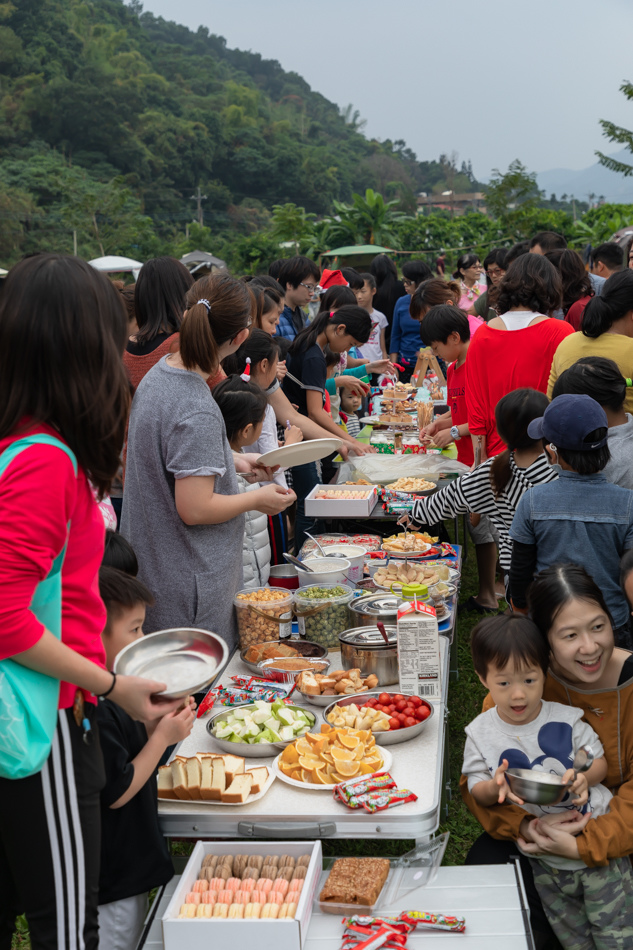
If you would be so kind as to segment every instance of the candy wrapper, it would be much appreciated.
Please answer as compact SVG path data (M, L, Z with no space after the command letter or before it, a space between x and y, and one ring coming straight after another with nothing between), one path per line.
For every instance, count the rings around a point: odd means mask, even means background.
M261 689L267 692L274 692L278 698L284 699L290 696L295 688L295 683L283 683L269 680L261 676L235 675L231 679L235 686L249 691L256 692Z
M396 783L388 772L378 772L360 777L338 785L334 786L333 790L334 798L339 800L347 804L359 796L370 793L395 788ZM350 807L360 807L357 804Z
M452 545L446 542L442 542L441 545L442 557L457 557L457 553Z
M341 950L377 950L377 948L385 948L389 950L406 947L407 937L414 927L406 922L395 918L374 918L357 915L343 920L345 928Z
M401 804L418 800L417 796L412 792L406 789L397 789L395 782L389 773L382 772L363 777L334 787L333 792L335 800L340 800L351 809L362 808L371 814Z
M208 692L198 708L197 718L201 717L212 708L215 703L225 706L236 706L252 704L257 700L262 700L266 702L274 702L279 699L286 701L287 697L294 687L294 684L273 684L267 683L262 685L252 685L248 688L236 686L220 686L212 689ZM233 679L251 680L251 677L234 677Z
M397 919L411 925L415 928L419 927L461 933L465 931L466 925L464 917L452 916L419 911L407 911L401 913Z

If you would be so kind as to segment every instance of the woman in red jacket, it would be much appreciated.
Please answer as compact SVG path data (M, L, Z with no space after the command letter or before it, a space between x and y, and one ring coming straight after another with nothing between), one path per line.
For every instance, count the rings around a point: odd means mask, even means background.
M481 460L498 454L507 448L496 431L495 409L498 402L506 394L518 388L531 388L546 393L552 359L560 342L574 330L569 324L552 318L550 314L561 306L561 282L559 274L550 262L539 254L522 255L510 265L500 285L498 300L499 316L479 328L471 342L468 352L466 398L469 426L476 457L479 448Z
M118 293L107 279L78 258L41 254L21 261L8 274L0 301L0 662L9 660L59 681L59 712L50 752L41 770L20 779L0 778L0 948L10 948L16 914L26 912L32 948L98 948L97 911L100 838L99 794L103 781L103 764L94 715L98 696L107 695L136 719L151 720L178 706L177 702L157 703L151 697L165 685L136 677L116 676L105 668L101 634L106 617L97 582L104 544L104 523L95 499L106 494L117 469L127 419L129 387L122 361L128 323ZM39 620L34 595L62 557L61 578L61 640ZM9 741L7 694L0 691L0 725L4 747Z

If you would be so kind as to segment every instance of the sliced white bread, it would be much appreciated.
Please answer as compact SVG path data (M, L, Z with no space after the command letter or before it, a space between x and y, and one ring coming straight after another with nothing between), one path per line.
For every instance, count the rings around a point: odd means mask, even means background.
M212 767L212 778L207 797L211 800L220 800L227 786L224 757L220 757L213 758Z
M250 795L253 780L250 773L247 772L236 775L231 784L221 796L222 801L228 803L244 803Z
M201 799L200 785L201 783L201 772L199 759L195 756L187 759L185 765L187 781L187 788L191 798L197 800Z
M171 767L168 765L159 767L158 772L158 797L165 799L176 799L177 797L173 789L173 779Z
M223 755L227 787L231 784L237 775L245 772L245 760L243 757L239 757L232 755Z
M176 798L184 800L190 800L191 796L187 788L187 778L185 766L178 757L171 762L170 767L172 772L173 786L173 791Z
M259 794L262 790L269 776L269 772L267 767L263 766L246 770L246 774L250 774L252 777L251 794Z
M213 777L213 766L214 756L208 755L199 755L198 757L200 762L201 774L200 792L202 800L209 800L212 798L211 793L211 789Z

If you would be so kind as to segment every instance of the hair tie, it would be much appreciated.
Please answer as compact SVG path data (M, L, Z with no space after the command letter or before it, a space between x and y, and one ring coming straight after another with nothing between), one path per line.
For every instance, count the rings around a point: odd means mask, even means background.
M242 373L240 378L248 383L250 380L250 368L251 360L248 356L246 359L246 364L245 371Z
M201 304L205 306L209 314L211 310L211 306L208 300L204 298L203 298L197 301L197 305Z
M626 385L628 388L633 387L633 381L631 378L627 378L625 379Z

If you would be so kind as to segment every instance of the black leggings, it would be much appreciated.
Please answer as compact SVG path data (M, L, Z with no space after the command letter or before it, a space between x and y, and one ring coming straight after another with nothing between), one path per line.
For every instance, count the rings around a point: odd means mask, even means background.
M77 726L71 710L60 710L50 755L41 772L21 780L0 779L0 950L10 950L16 915L26 913L33 950L98 950L98 894L100 855L100 791L104 784L105 775L93 705L86 703L85 714L92 723L92 744L83 742L84 730Z
M465 860L466 865L508 864L514 858L519 857L525 889L530 911L530 921L535 943L536 950L563 950L548 921L534 883L531 864L528 858L520 853L514 842L506 840L497 840L484 832L473 844Z

